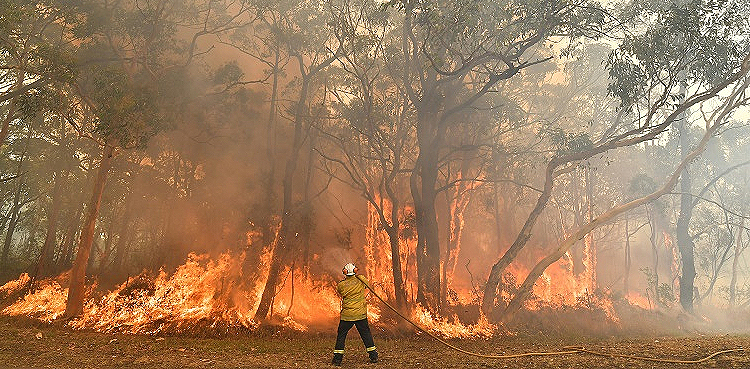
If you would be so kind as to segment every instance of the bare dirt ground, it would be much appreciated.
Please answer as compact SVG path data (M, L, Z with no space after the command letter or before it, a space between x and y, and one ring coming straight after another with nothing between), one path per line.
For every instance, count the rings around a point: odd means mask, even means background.
M16 318L0 317L0 367L5 368L247 368L328 368L335 336L331 333L299 333L266 329L249 335L220 338L204 338L169 336L164 337L98 333L85 331L75 331L65 327ZM375 332L376 344L380 352L381 362L369 364L357 334L354 329L349 335L344 365L348 368L638 368L750 368L750 352L735 352L721 355L701 364L666 364L581 354L499 360L470 357L448 349L430 338L413 334L398 336ZM592 337L580 336L548 335L541 334L527 334L483 340L450 340L456 346L488 354L505 354L535 351L558 351L564 346L575 345L606 352L692 360L707 356L716 351L746 347L750 349L750 335L715 335L615 337L608 336Z

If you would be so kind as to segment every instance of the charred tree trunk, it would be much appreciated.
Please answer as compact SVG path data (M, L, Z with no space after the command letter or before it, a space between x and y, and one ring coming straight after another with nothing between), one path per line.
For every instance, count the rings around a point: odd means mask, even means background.
M115 251L113 261L114 268L113 273L120 273L122 270L130 236L129 228L132 210L132 193L129 193L125 201L125 207L122 220L118 234L118 240L115 246Z
M289 240L287 235L289 231L291 214L293 205L293 184L303 140L303 129L308 91L310 82L310 76L303 73L303 81L295 113L293 142L292 151L286 162L284 176L282 181L283 195L282 215L280 227L273 246L269 251L272 255L268 276L255 317L256 320L262 320L266 318L272 307L280 274L288 258ZM297 57L301 69L303 64L301 57Z
M58 170L55 174L51 203L48 213L47 226L45 240L37 263L32 277L33 279L42 278L49 274L52 263L52 257L54 253L55 244L57 240L58 217L60 208L63 177L63 170Z
M631 258L630 239L629 226L629 222L627 218L625 220L625 245L624 249L625 255L625 267L623 283L623 292L626 297L629 290L629 283L630 271L632 262Z
M286 263L291 244L289 227L294 205L293 200L293 184L301 149L303 145L305 132L304 126L307 113L307 104L308 94L312 77L330 65L337 59L338 55L330 56L319 64L311 67L306 71L304 64L304 57L297 53L296 57L302 80L299 98L296 105L294 119L294 133L291 152L286 162L284 176L282 182L283 191L282 214L280 228L273 247L269 251L271 255L271 263L268 276L258 308L255 315L255 320L264 320L272 306L281 271Z
M412 175L412 192L415 203L416 226L418 231L417 248L417 273L418 277L417 296L417 302L432 312L437 312L440 306L439 302L441 281L440 280L440 248L437 215L435 204L437 195L436 186L438 170L438 155L436 141L422 137L419 141L420 151L417 169ZM419 177L419 184L415 185L417 181L414 175Z
M694 288L694 282L696 274L694 256L694 243L689 233L689 227L692 216L693 206L692 195L691 197L692 184L689 167L682 174L680 180L680 187L681 191L680 200L680 213L677 221L676 230L677 243L681 259L682 272L679 279L680 291L679 300L682 307L689 312L693 312ZM679 129L679 137L681 157L684 159L688 154L689 148L689 129L685 118L680 122Z
M268 166L265 177L263 201L261 203L262 211L261 209L262 217L260 226L262 230L262 243L261 247L253 250L246 248L246 253L242 273L244 277L242 283L248 283L250 278L257 270L257 264L263 250L267 247L272 246L276 235L274 219L276 196L276 155L275 151L276 145L276 121L278 105L278 100L280 56L280 51L277 45L274 51L274 61L272 75L272 85L269 110L266 133L266 161ZM257 253L253 252L257 249Z
M20 177L23 163L26 153L26 148L25 148L19 160L16 172L16 179L18 183L13 198L13 205L10 210L10 218L3 245L2 254L0 261L0 265L6 265L14 232L18 221L20 210L22 206L20 199L23 186L23 181ZM28 140L27 145L28 147Z
M2 266L7 264L10 248L17 223L18 222L21 205L20 198L22 187L22 183L20 179L18 185L16 188L13 199L13 205L11 209L10 219L8 225L3 245L2 254Z
M742 235L744 231L744 222L746 218L742 217L738 229L737 233L737 237L735 245L734 256L732 266L731 278L729 288L729 308L732 309L736 306L736 296L737 274L739 259L741 253L743 249L742 242Z
M394 291L397 309L398 308L402 310L406 308L406 296L402 274L399 237L399 222L394 222L394 225L386 228L389 240L392 258L392 272L394 283ZM392 215L398 217L397 211Z
M558 164L553 160L547 165L546 174L545 185L542 193L538 199L534 208L528 217L517 237L511 246L503 255L498 262L492 266L488 280L485 286L482 301L481 309L484 314L488 315L492 312L497 294L497 290L501 280L504 271L516 257L520 251L526 244L531 236L531 232L536 222L550 199L553 187L554 175L554 171Z
M69 317L78 316L82 313L84 300L86 270L88 263L94 236L97 219L101 203L102 196L110 167L115 148L109 144L105 144L97 176L94 185L91 199L89 203L88 212L81 232L81 236L74 265L72 270L68 297L66 303L65 316Z

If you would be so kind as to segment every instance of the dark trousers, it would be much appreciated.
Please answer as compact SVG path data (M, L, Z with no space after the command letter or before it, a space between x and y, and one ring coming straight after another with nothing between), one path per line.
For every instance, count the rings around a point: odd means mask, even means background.
M352 326L356 325L359 334L363 341L365 348L368 353L373 353L376 349L367 319L363 319L356 321L347 321L341 320L339 324L336 343L334 353L343 355L346 337Z

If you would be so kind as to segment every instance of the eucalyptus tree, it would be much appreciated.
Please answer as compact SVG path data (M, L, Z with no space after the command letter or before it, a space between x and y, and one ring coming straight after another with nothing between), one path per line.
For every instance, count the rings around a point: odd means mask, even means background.
M34 109L34 103L39 101L38 97L50 94L53 90L73 81L76 73L74 55L76 47L70 40L73 30L67 19L75 17L75 12L54 1L3 0L0 5L0 68L0 108L2 123L0 130L0 145L4 144L8 136L11 123L20 119L22 115Z
M603 31L610 19L597 3L582 1L561 2L533 1L407 1L388 2L400 10L401 48L400 58L394 61L401 65L400 87L405 91L414 107L418 157L411 177L410 186L415 205L418 234L417 250L418 270L418 301L431 310L436 311L439 304L440 285L440 248L436 204L441 153L445 148L447 131L459 121L458 116L467 110L483 102L483 97L491 93L498 83L513 77L523 70L554 58L545 43L555 36L569 36L573 39L583 36L594 36Z
M167 123L177 115L168 98L179 93L189 80L190 66L209 51L199 49L199 39L237 26L236 20L249 9L242 6L234 16L227 16L227 9L231 7L227 2L200 2L187 4L178 0L166 0L145 4L100 2L96 0L82 3L77 9L82 13L74 30L86 36L78 53L80 76L76 82L77 91L80 101L77 118L70 121L91 121L95 128L89 133L101 146L102 154L83 226L74 264L65 316L77 316L82 312L84 282L103 192L113 158L117 151L142 148L155 133L168 127Z
M274 31L279 33L278 40L297 68L294 81L297 97L289 108L292 126L291 144L285 163L282 178L282 201L280 222L269 252L271 259L267 278L255 317L258 321L265 319L271 310L278 283L284 268L289 265L295 249L294 225L292 221L297 217L305 204L305 200L300 201L296 199L299 191L295 190L301 151L308 137L314 121L319 119L321 112L312 105L315 94L322 85L320 77L336 60L340 56L342 51L338 43L332 35L327 12L321 12L321 4L317 2L282 3L276 4L287 11L281 15Z
M336 119L321 132L333 150L322 148L318 151L323 160L323 168L328 174L356 190L376 213L380 224L386 234L390 248L390 267L396 306L402 309L407 307L404 273L405 267L401 249L403 237L402 230L406 200L403 195L405 180L414 158L411 154L413 150L412 110L410 102L394 79L395 75L388 67L386 61L394 57L398 50L394 45L394 27L390 19L394 13L373 2L342 1L330 1L327 5L331 11L334 34L344 50L338 58L336 65L340 72L332 77L330 92L334 100L330 105L340 119Z
M610 90L631 113L623 119L614 120L614 128L605 130L608 134L596 139L583 136L583 141L575 144L573 149L551 158L545 171L544 191L514 244L492 268L485 290L483 308L486 313L492 309L500 274L527 242L536 219L547 203L555 178L567 168L591 157L614 149L631 146L656 138L666 131L690 109L710 100L718 105L710 122L706 123L708 138L726 124L727 115L745 102L739 96L749 67L746 39L733 37L739 32L746 32L747 20L739 21L739 14L746 14L745 4L728 3L726 11L718 12L697 1L689 4L692 8L671 4L663 5L656 4L651 13L642 8L642 3L634 4L636 14L644 16L643 23L637 23L643 31L627 35L609 60L609 68L612 79ZM537 264L522 285L521 289L506 309L506 317L512 316L528 295L535 281L550 264L560 258L573 243L603 222L646 202L654 200L669 191L686 163L683 161L663 187L650 195L610 209L583 226L570 237L565 239L557 250ZM680 103L678 99L686 74L697 84ZM702 54L714 55L718 62L707 63ZM733 92L730 99L720 99L728 90ZM695 157L700 153L693 149L687 157ZM689 274L689 267L682 270L685 275Z

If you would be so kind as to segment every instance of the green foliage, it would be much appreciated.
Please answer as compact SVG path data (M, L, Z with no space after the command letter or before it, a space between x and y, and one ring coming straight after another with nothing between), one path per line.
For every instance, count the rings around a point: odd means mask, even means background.
M585 151L593 146L590 136L586 133L578 132L565 132L561 127L551 127L544 132L549 138L552 144L556 149L556 154L557 156Z
M629 184L628 191L639 197L649 194L653 192L657 189L657 184L655 180L650 176L644 173L638 173L631 179Z
M673 305L676 300L672 286L667 283L658 283L656 272L652 268L644 267L639 270L646 276L648 286L647 291L648 295L653 298L658 306L663 306L668 307Z
M582 37L597 38L609 28L610 18L599 2L591 1L514 0L456 1L425 1L391 1L386 4L415 14L415 21L422 32L425 40L420 46L436 68L443 69L450 68L452 63L470 60L466 56L475 57L487 56L483 53L501 53L506 55L505 63L517 62L529 47L533 47L553 36L565 36L574 41ZM501 63L493 67L499 71L508 65Z
M95 67L90 70L90 90L89 95L93 104L94 113L96 118L96 132L107 139L113 139L120 145L127 147L143 147L151 136L158 132L163 123L158 108L158 98L153 88L144 83L140 84L131 80L120 68L106 67Z
M213 83L220 85L228 85L240 81L244 74L239 66L236 61L230 61L218 68L213 72Z
M630 106L648 93L659 92L658 88L663 88L663 93L671 95L672 104L679 99L678 89L681 82L712 84L722 80L734 70L746 51L750 26L747 15L748 7L747 2L727 0L687 0L679 2L634 2L622 13L641 18L635 24L644 31L628 33L619 48L612 52L608 61L612 81L609 87L610 93L620 99L623 106Z

